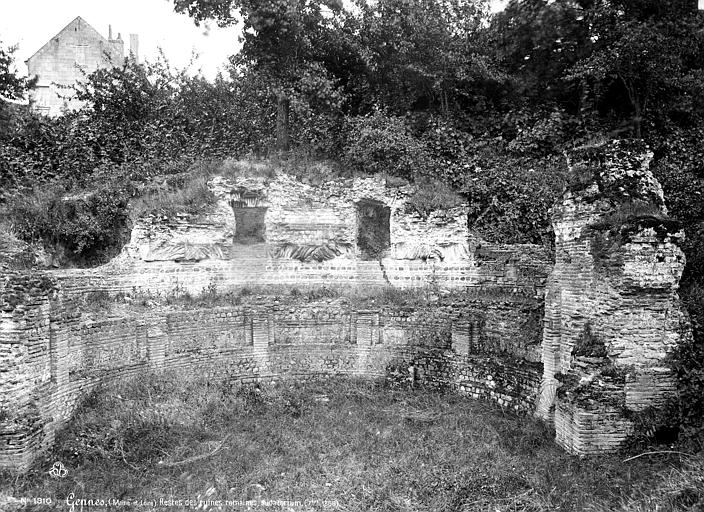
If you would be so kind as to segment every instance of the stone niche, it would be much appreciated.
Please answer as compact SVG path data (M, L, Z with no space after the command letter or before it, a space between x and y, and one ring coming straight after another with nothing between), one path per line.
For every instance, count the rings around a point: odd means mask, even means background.
M542 356L544 368L537 414L555 421L557 443L572 453L585 454L617 450L634 431L633 415L646 409L662 407L675 391L675 379L666 362L667 355L690 331L677 291L686 260L679 246L684 235L677 222L667 216L662 189L648 168L652 153L640 142L620 141L574 151L568 160L571 184L551 212L555 236L555 265L547 281Z
M244 187L237 187L230 192L230 204L232 208L234 216L234 243L241 244L249 244L264 243L266 239L265 235L266 231L266 217L267 207L260 191L252 191L248 190Z
M262 243L265 242L265 234L266 230L265 225L266 207L235 207L233 210L235 218L235 229L234 242L242 244Z
M386 205L378 201L364 199L356 203L357 217L357 246L363 259L379 259L390 247L390 208Z

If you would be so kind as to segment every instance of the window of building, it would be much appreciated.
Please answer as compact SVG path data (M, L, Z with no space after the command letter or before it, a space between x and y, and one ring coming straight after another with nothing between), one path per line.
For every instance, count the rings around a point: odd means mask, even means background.
M75 45L75 63L79 66L86 66L87 55L88 45Z

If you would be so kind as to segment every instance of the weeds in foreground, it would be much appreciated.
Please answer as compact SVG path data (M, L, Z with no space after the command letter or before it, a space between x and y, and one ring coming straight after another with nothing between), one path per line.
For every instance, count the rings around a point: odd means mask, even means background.
M539 421L506 413L497 407L450 394L444 395L422 389L400 390L353 380L317 381L298 385L280 384L243 387L175 374L150 375L105 385L88 398L67 428L60 433L52 453L21 478L0 480L0 492L10 496L42 495L61 501L72 491L77 497L100 496L127 499L168 499L251 500L251 511L270 510L269 500L327 503L326 510L365 511L452 511L655 510L649 505L660 504L663 511L685 510L702 498L701 462L680 462L670 457L643 457L624 464L622 456L581 459L567 455L554 444L552 433ZM52 478L47 471L58 460L69 470L65 479ZM301 506L295 510L323 510L323 506Z

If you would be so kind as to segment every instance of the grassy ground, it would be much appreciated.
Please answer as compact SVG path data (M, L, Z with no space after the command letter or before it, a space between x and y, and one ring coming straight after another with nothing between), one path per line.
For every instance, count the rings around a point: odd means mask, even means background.
M551 433L538 421L505 413L497 407L457 396L422 390L397 389L349 380L310 383L306 385L232 389L203 382L153 376L110 385L90 397L68 427L59 436L54 450L27 475L15 478L5 473L0 480L0 509L38 510L51 508L35 504L20 507L18 500L52 499L52 508L80 510L78 500L122 500L117 507L84 507L84 510L197 510L215 510L476 511L631 510L686 510L704 497L704 464L691 458L684 464L672 455L647 456L623 463L624 455L583 460L567 455L554 445ZM62 478L49 476L49 469L59 460L69 472Z

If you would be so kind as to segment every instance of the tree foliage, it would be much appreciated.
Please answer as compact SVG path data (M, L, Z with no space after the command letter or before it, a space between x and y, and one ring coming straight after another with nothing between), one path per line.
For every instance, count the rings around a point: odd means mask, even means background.
M0 40L0 96L6 99L16 100L23 99L28 91L33 88L36 83L36 78L19 77L14 67L14 54L17 48L16 46L4 47Z
M36 78L19 77L14 66L14 54L17 48L16 46L4 47L0 40L0 141L8 136L12 130L12 126L14 119L12 114L13 108L9 102L13 100L21 100L25 98L28 91L32 89L36 84Z

